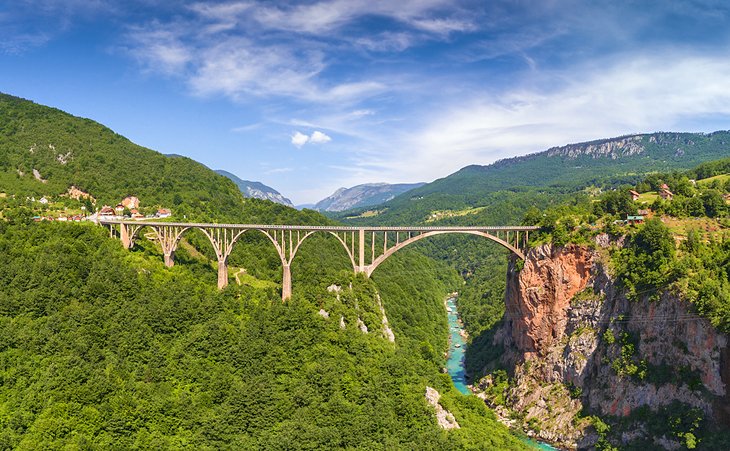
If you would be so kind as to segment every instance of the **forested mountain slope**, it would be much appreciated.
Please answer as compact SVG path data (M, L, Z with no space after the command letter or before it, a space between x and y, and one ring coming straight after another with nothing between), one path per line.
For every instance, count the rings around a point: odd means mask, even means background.
M162 206L173 209L181 215L188 214L201 218L220 218L222 214L234 218L243 203L243 197L234 183L225 177L216 174L201 164L184 157L169 157L137 145L93 120L75 117L62 111L5 94L0 94L0 192L13 193L19 196L57 196L65 193L73 186L96 198L99 204L114 205L126 196L135 195L145 206Z
M367 221L371 223L389 223L396 220L425 221L442 210L456 211L491 205L495 194L504 191L509 193L534 192L566 193L596 183L609 184L625 181L634 183L649 172L689 169L701 163L730 155L730 131L718 131L710 134L696 133L672 133L666 132L626 136L558 147L534 154L505 159L486 166L468 166L448 176L408 192L378 207L379 215L352 221ZM358 211L346 213L343 218L357 216Z
M392 199L397 196L424 185L424 183L401 184L371 183L358 185L350 188L341 188L331 195L324 199L316 203L313 209L320 211L336 212L356 208L360 208L380 204Z
M290 200L274 189L260 182L244 180L229 172L224 170L216 170L215 172L232 180L239 188L244 196L250 198L254 198L268 200L290 207L294 207Z
M281 263L270 241L260 233L242 236L229 259L231 285L222 292L216 289L215 257L207 238L194 230L185 235L177 251L175 268L164 268L159 247L141 235L132 251L124 250L105 228L89 223L33 222L29 213L41 207L27 196L58 196L74 186L92 194L99 203L114 203L130 193L148 205L171 206L177 219L274 223L326 224L330 220L313 211L302 212L267 201L243 198L231 181L188 159L167 157L135 145L97 123L9 96L0 97L0 183L0 351L0 448L5 449L392 449L524 449L478 398L460 396L442 370L448 328L442 299L460 283L456 274L442 263L405 250L384 263L370 280L353 274L347 257L333 236L315 235L302 245L293 264L294 292L291 302L280 302ZM426 385L439 390L441 406L451 412L461 427L447 432L438 427L434 409L425 400ZM395 340L389 341L384 324L390 324Z

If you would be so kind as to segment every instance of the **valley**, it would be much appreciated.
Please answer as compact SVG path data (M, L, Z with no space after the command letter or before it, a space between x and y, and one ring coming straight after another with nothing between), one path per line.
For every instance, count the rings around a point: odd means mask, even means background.
M340 448L525 449L524 434L566 449L723 449L728 443L728 262L730 171L723 131L705 135L647 134L566 146L484 167L470 167L377 204L325 215L247 196L232 181L185 157L166 157L136 145L95 123L9 96L3 97L0 171L0 249L5 257L0 267L0 442L4 448L119 447L285 449ZM538 167L551 167L551 176L538 179ZM580 177L566 178L580 164ZM133 160L136 170L119 171ZM444 292L460 294L444 302Z

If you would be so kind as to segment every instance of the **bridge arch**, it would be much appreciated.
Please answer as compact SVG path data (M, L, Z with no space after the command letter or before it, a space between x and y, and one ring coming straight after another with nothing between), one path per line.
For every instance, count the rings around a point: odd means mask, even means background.
M291 265L304 241L317 232L324 232L334 236L344 249L355 272L365 274L369 277L380 264L397 251L419 240L437 235L452 233L480 236L497 243L522 259L528 246L528 232L540 228L535 226L508 226L482 227L476 226L456 227L452 226L436 227L375 227L323 226L192 223L158 222L137 222L114 219L110 220L101 219L99 223L110 228L111 236L115 235L115 224L119 229L119 237L125 247L129 249L145 227L152 229L151 233L145 233L146 238L155 239L162 249L166 266L174 266L174 254L183 235L192 229L200 229L212 245L218 261L218 286L223 289L228 283L227 260L234 246L247 231L256 230L265 235L274 246L283 268L282 287L282 299L291 297ZM376 241L382 243L382 254L376 250ZM395 233L395 240L388 240L388 233ZM400 242L401 234L406 234L408 238Z
M522 251L504 240L486 232L477 230L439 230L435 231L430 231L414 236L391 247L373 261L370 265L365 268L366 275L370 277L376 268L389 257L399 250L417 241L433 236L445 234L464 234L480 236L491 240L499 244L509 250L523 260L525 257Z

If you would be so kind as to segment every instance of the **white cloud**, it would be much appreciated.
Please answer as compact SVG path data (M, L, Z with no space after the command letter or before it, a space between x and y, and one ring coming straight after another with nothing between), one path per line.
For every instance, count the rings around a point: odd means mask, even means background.
M257 122L259 123L255 123L242 126L235 127L231 129L231 132L238 133L242 133L252 131L258 129L262 126L262 122Z
M447 17L436 19L431 17L435 11L448 7L453 14L454 2L447 0L407 0L396 2L389 0L329 0L287 7L263 5L259 4L253 14L258 22L269 28L314 34L329 34L334 30L360 17L371 15L389 17L417 29L440 34L463 30L471 26L466 18Z
M730 128L730 60L720 55L690 54L674 51L657 52L651 55L631 54L553 72L533 73L519 85L499 95L455 98L441 109L419 119L422 125L409 122L410 132L400 133L391 126L387 129L379 126L369 130L372 135L381 134L389 137L389 144L369 152L359 152L353 165L346 169L353 180L376 179L390 182L428 180L442 177L470 164L488 164L502 158L540 151L554 146L633 133L660 131L713 131L695 128L702 121L713 124L711 128Z
M331 137L322 132L318 131L314 131L311 135L309 139L310 142L316 144L322 144L332 141Z
M315 144L324 144L329 142L333 139L326 134L320 131L314 131L311 135L307 135L297 131L291 136L291 143L298 148L300 148L308 143Z
M291 138L291 143L298 148L300 148L304 145L310 140L309 136L298 131L293 134Z
M213 4L202 2L192 4L187 11L166 22L153 21L144 26L129 27L130 52L147 68L183 78L195 94L203 96L220 95L242 101L255 97L277 96L324 105L354 104L377 95L398 89L391 80L381 75L379 79L362 74L342 78L332 75L327 69L340 63L338 53L350 49L398 52L425 40L445 39L450 32L472 30L474 17L465 16L463 11L447 0L405 0L396 4L389 0L331 0L300 4L283 4L246 0ZM345 27L367 16L387 17L400 23L408 29L395 32L384 32L375 37L361 33L352 33Z
M265 174L273 174L284 173L293 172L295 168L287 167L282 167L280 168L275 168L264 171Z

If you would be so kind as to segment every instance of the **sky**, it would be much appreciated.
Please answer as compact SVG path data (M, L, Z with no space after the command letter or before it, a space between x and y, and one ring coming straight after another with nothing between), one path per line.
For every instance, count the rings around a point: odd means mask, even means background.
M269 184L297 204L317 202L340 187L375 182L404 183L433 181L470 164L488 164L503 158L530 153L565 144L635 133L659 131L710 131L730 129L730 4L724 0L636 0L632 1L512 0L459 1L455 0L200 1L130 0L0 0L0 91L98 121L143 146L162 152L188 156L213 169L224 169L246 179Z

